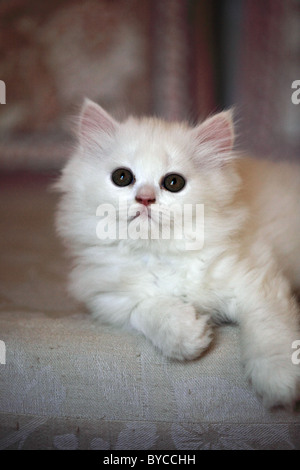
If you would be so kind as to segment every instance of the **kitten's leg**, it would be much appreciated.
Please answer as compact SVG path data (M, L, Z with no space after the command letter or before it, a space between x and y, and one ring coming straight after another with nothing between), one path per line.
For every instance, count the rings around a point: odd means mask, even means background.
M102 294L97 296L93 296L87 303L94 316L104 322L109 324L127 328L129 326L143 333L157 347L167 356L181 360L186 359L193 359L199 356L210 344L212 337L212 329L209 323L209 319L208 315L204 315L198 316L194 308L191 304L184 303L177 299L162 296L146 298L137 302L127 295L119 294Z
M133 327L144 334L147 337L167 356L181 360L186 359L193 359L199 356L209 345L212 338L212 330L209 321L208 315L198 315L192 305L173 298L160 296L156 298L149 298L139 303L132 311L130 320Z
M299 313L297 304L290 292L289 286L285 279L278 275L271 277L266 276L248 284L246 289L241 289L238 296L241 309L238 318L241 330L243 360L245 365L246 374L255 389L263 398L264 402L267 406L286 405L292 405L300 396L299 392L300 376L300 366L292 363L292 342L300 338L299 327Z

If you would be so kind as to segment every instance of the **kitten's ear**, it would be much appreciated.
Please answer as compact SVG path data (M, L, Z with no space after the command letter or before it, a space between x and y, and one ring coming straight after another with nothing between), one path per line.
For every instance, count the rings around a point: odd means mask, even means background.
M234 142L233 112L229 110L217 114L207 119L193 130L194 136L199 154L203 157L206 155L212 162L221 164L230 158Z
M104 134L113 135L118 127L119 125L102 107L90 100L86 98L83 104L79 120L79 135L81 140L85 141L90 139L100 134Z

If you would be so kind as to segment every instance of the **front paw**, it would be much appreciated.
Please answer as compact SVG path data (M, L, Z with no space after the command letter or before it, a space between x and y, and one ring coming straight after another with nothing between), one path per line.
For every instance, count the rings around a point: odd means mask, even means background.
M294 365L289 358L283 358L267 358L251 360L246 365L246 375L256 392L262 397L264 405L269 408L277 406L292 407L296 401L300 399L300 369L298 365Z
M171 310L167 316L168 320L161 325L159 335L154 342L162 351L165 356L179 360L191 360L200 356L203 351L207 349L212 339L212 329L209 323L209 319L208 315L198 316L193 306L188 304L184 304L179 307L177 306Z

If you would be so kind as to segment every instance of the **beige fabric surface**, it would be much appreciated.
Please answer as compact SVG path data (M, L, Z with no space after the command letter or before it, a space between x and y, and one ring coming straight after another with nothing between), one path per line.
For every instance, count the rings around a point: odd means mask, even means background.
M266 411L245 380L239 358L239 336L237 327L228 325L218 328L212 347L198 360L186 363L180 363L163 358L143 336L111 330L94 322L84 308L74 303L64 292L68 265L53 229L53 218L56 196L47 191L48 181L2 179L0 185L1 270L0 275L0 340L6 344L6 364L0 364L0 449L172 449L183 450L206 449L300 449L300 413L282 410Z

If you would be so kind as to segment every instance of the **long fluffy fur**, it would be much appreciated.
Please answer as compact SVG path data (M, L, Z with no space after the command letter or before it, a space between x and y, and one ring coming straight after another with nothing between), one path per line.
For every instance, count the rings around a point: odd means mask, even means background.
M239 323L241 332L241 352L247 377L268 406L279 405L291 405L299 396L299 366L292 364L292 341L300 339L298 306L292 294L300 285L300 171L298 166L239 157L232 152L233 130L230 113L221 113L193 129L182 123L169 123L156 119L129 119L123 123L118 123L96 104L86 100L80 119L78 148L64 169L56 187L62 194L56 218L57 229L74 259L74 266L70 276L70 290L75 297L87 305L95 317L110 324L138 330L166 355L179 360L197 358L210 344L213 332L212 324L224 319ZM166 208L173 204L204 204L204 246L197 250L186 250L186 240L131 240L100 240L97 236L97 206L106 203L119 207L119 202L140 206L135 199L137 193L144 184L151 185L156 196L156 203ZM171 171L184 175L187 183L183 190L177 193L168 192L161 187L161 177ZM135 176L135 184L125 187L117 187L112 183L110 175L118 167L130 168ZM127 223L126 214L117 209L117 217Z

